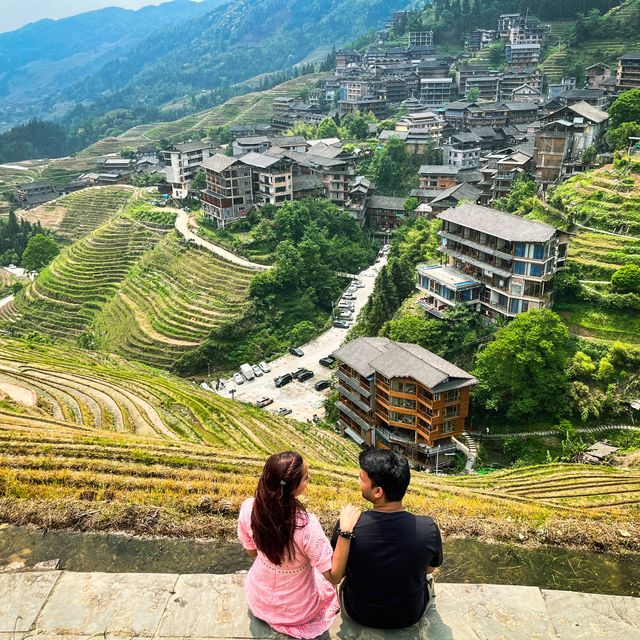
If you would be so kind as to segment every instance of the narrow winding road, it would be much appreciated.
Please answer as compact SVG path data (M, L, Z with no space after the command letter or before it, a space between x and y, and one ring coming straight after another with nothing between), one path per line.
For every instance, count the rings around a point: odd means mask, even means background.
M202 238L192 231L189 225L190 219L188 213L183 210L175 209L177 216L175 226L176 230L188 241L196 245L204 248L216 254L220 257L230 262L246 268L262 271L270 269L270 266L260 264L249 261L221 247Z

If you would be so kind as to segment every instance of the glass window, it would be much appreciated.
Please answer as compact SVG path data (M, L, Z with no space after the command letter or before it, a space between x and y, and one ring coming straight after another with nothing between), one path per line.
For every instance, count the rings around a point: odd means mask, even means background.
M458 401L460 398L460 390L458 389L454 389L456 390L451 390L446 392L445 397L445 401L448 402Z
M399 422L405 424L415 424L415 416L408 414L402 413L395 411L390 411L390 420L395 422Z
M520 303L521 301L517 299L512 299L510 302L510 312L516 314L520 312Z
M444 418L448 418L455 417L459 415L459 405L453 405L445 408Z
M526 271L526 263L519 261L514 261L513 265L514 273L520 275L525 275Z
M442 433L450 433L454 431L455 431L455 424L456 424L454 420L446 422L445 422L441 424L440 431Z
M544 255L544 246L540 244L535 244L534 247L534 259L540 260L543 259Z
M536 264L530 264L530 273L529 275L536 277L540 277L542 274L542 265Z
M416 401L410 399L400 398L392 396L391 401L392 406L404 408L409 409L416 409Z
M517 242L515 246L515 256L520 257L524 257L526 254L526 245L525 243Z

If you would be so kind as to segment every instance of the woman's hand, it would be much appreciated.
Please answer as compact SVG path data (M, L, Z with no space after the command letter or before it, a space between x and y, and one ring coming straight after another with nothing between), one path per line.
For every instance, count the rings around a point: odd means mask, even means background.
M361 514L361 509L353 505L350 504L345 506L341 509L339 521L339 526L342 531L352 531L356 524Z

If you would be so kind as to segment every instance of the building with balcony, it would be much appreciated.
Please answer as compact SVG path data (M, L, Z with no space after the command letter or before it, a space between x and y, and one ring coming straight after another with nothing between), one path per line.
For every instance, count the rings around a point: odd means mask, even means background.
M519 13L515 13L511 14L503 14L499 16L497 27L498 37L508 37L510 33L511 29L521 26L525 22L525 18Z
M420 83L420 99L423 104L430 108L435 107L440 107L450 102L453 82L452 78L421 78Z
M425 294L417 304L436 317L443 317L443 312L456 304L464 304L476 311L480 311L481 294L484 287L481 282L448 266L438 265L418 264L417 269L417 288Z
M203 165L204 161L212 155L212 144L199 141L175 144L162 151L161 155L166 165L166 180L172 187L172 194L174 198L181 199L187 197L191 180Z
M394 342L386 338L359 338L348 343L334 353L340 363L337 371L339 399L337 406L339 413L338 425L342 432L363 446L393 449L404 454L416 465L432 464L438 454L456 451L452 438L462 433L468 412L470 387L478 381L470 374L417 345Z
M36 181L34 182L21 184L16 187L15 198L22 209L29 209L35 207L55 199L61 195L56 188L47 181Z
M535 66L540 63L541 49L541 44L506 44L505 51L506 60L510 68Z
M490 317L512 318L521 313L534 308L550 308L552 304L553 280L558 270L564 267L570 235L551 226L481 206L466 203L436 215L443 221L443 227L439 234L442 240L439 250L459 279L454 282L455 274L434 271L434 278L429 278L428 271L423 264L418 272L418 288L433 298L432 303L440 312L443 305L453 306L457 300L477 306L477 301L474 297L458 300L464 290L472 291L468 295L476 295L476 282L480 287L479 310Z
M398 121L395 126L395 131L400 132L420 133L427 134L436 142L439 142L444 128L444 120L441 116L429 111L421 111L423 112L409 113Z
M462 169L476 168L480 166L480 154L481 150L480 143L480 138L476 134L468 132L459 132L450 137L447 144L443 145L443 161L445 165L458 167Z
M624 91L636 88L640 88L640 52L630 52L618 58L617 77L617 87Z
M467 78L465 85L465 94L468 94L472 90L477 90L476 99L494 101L499 98L501 79L500 75L494 75L484 76L480 75Z
M253 205L252 168L239 159L221 154L217 154L204 161L203 165L206 176L206 189L201 191L201 200L204 210L205 217L216 223L218 227L223 228L233 221L245 216Z
M494 41L496 37L496 30L474 29L467 37L466 42L466 46L469 51L476 52L486 47Z
M293 186L292 169L293 161L285 157L276 157L265 154L260 154L251 152L241 157L241 162L251 168L252 176L252 182L253 202L258 205L268 204L277 205L293 200Z
M513 187L513 182L518 175L531 173L532 166L532 155L522 151L517 151L497 160L496 165L496 171L493 176L492 199L496 199L506 197Z
M434 31L418 31L416 32L409 32L408 40L408 44L409 48L420 47L432 47L434 43Z

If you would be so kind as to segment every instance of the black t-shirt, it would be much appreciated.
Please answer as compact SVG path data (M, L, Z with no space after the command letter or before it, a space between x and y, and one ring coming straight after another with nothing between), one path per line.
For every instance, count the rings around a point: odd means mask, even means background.
M426 567L439 567L443 560L441 536L438 527L430 517L416 515L406 512L387 513L371 510L362 513L354 529L355 538L351 542L343 591L344 603L347 615L360 624L373 627L390 629L407 627L417 622L425 612L428 602L428 593L426 589ZM335 548L339 523L335 524L331 544Z

